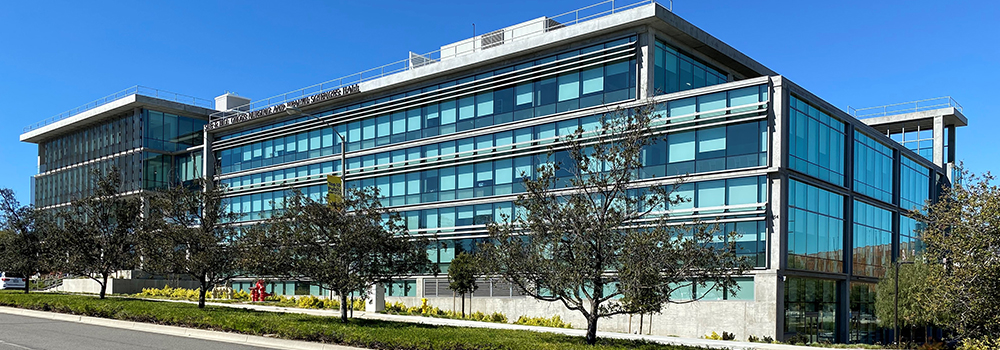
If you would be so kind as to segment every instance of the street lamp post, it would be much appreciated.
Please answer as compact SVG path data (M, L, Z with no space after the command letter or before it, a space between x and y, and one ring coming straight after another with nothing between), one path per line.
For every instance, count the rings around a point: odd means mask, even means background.
M900 346L899 321L898 313L899 289L899 272L901 265L910 264L915 264L911 261L898 261L894 262L895 267L894 271L895 277L894 310L894 332L896 340L896 345L898 349Z
M324 120L312 114L305 113L300 109L298 107L286 106L286 112L290 115L295 115L300 114L317 120L329 127L339 137L341 146L340 152L341 166L341 200L346 202L346 198L347 194L346 189L346 179L347 175L346 164L346 140L344 136L337 131L335 127Z
M335 127L324 120L314 115L303 112L300 108L286 105L286 112L290 115L295 115L300 114L317 120L329 127L339 137L341 146L340 152L341 166L341 199L345 205L345 207L341 210L346 210L346 201L347 196L346 183L347 174L346 161L346 140L344 136L337 131ZM353 308L354 300L353 293L352 291L351 305L341 305L349 310L353 318Z

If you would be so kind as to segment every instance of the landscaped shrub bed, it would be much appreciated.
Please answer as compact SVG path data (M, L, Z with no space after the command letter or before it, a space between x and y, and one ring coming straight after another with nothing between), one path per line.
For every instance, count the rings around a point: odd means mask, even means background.
M692 347L665 345L641 341L601 339L597 346L588 346L581 337L527 331L453 327L359 319L351 319L346 325L335 318L286 313L278 313L214 306L198 309L196 305L190 304L119 298L98 299L88 296L41 293L25 294L18 292L0 291L0 305L114 319L207 329L256 335L271 335L286 339L314 341L380 349L513 349L535 350L550 349L623 349L682 350L697 349Z
M338 300L325 299L309 295L305 296L294 296L272 295L266 297L263 305L286 307L291 307L317 309L328 309L339 310L340 304ZM141 292L131 295L137 298L145 298L198 301L199 289L172 288L168 285L163 288L144 288ZM212 291L206 292L206 299L211 302L230 303L247 303L251 301L250 294L242 290L225 294L215 295ZM364 299L354 299L353 310L363 311L365 308Z

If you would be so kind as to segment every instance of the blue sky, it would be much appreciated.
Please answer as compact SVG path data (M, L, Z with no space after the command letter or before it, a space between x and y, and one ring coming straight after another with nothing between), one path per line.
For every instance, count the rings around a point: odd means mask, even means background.
M474 22L479 34L542 16L552 16L596 3L591 0L510 0L501 2L457 1L200 1L56 2L21 1L0 3L0 165L0 187L13 188L24 203L29 200L29 177L36 172L36 145L18 142L23 127L133 85L142 85L208 99L230 90L257 100L407 58L407 51L429 52L472 35ZM997 171L995 160L1000 156L993 130L999 130L997 94L1000 81L1000 3L993 1L752 1L676 0L673 8L677 14L842 109L852 106L868 106L950 95L963 105L971 126L958 130L958 157L974 172Z

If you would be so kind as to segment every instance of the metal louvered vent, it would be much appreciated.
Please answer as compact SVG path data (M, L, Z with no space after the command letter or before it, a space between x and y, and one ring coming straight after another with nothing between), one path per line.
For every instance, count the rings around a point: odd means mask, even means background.
M502 29L485 34L481 35L481 48L485 49L501 45L504 43L504 30Z

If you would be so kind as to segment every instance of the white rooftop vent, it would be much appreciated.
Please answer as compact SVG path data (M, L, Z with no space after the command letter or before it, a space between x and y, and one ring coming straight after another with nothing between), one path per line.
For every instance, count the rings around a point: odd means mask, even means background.
M215 98L215 109L219 111L227 111L235 109L246 112L251 101L249 98L238 96L227 91L226 93Z

